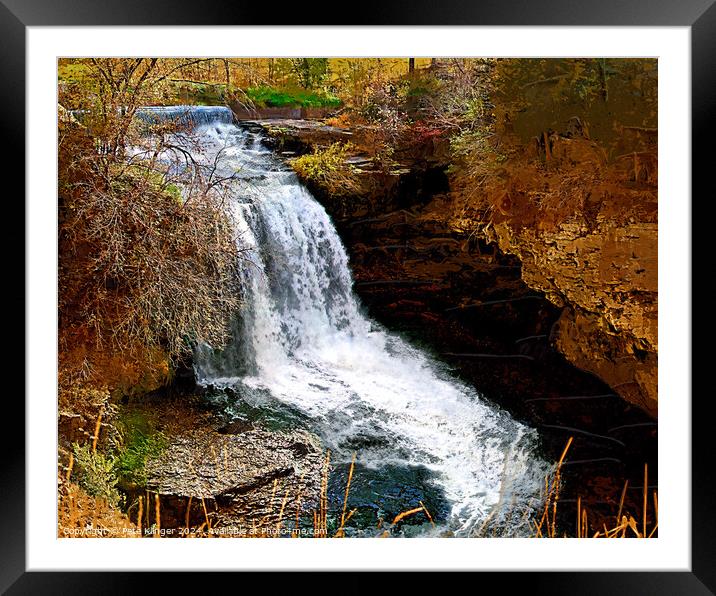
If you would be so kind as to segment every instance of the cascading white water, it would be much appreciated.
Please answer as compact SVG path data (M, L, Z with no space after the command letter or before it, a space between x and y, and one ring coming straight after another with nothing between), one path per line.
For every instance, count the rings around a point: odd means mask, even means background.
M236 222L239 243L245 251L242 270L243 306L234 333L233 345L220 352L200 345L195 353L195 370L200 384L235 388L241 398L255 405L269 403L297 410L333 453L333 461L349 461L357 443L358 461L366 470L390 467L425 468L433 485L449 506L444 524L458 536L473 535L489 525L492 534L515 535L530 533L526 520L531 509L539 506L540 493L549 466L536 454L537 433L516 421L445 371L445 367L397 336L386 331L363 315L353 291L347 254L325 210L261 142L260 136L227 122L227 111L214 107L217 117L206 120L206 110L194 122L205 151L196 158L215 165L221 177L231 176L228 205Z

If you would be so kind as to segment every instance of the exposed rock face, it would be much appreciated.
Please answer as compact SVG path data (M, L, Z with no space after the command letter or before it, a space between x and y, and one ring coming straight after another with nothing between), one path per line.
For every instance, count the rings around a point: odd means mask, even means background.
M555 304L564 308L551 338L559 350L574 364L597 375L628 400L655 414L657 409L657 227L655 223L636 223L618 227L605 225L592 231L577 222L563 223L556 231L513 230L507 222L495 225L493 236L503 251L518 255L522 264L522 277L529 286L543 292Z
M292 154L307 153L315 147L324 147L336 142L348 142L353 140L354 132L345 129L328 125L316 120L305 120L293 118L280 118L276 119L256 119L247 123L246 126L254 126L268 134L268 139L275 150Z
M657 182L654 138L642 141L642 152L632 151L608 162L597 142L582 138L567 138L554 134L549 137L549 151L541 156L526 148L515 156L507 167L484 184L478 197L470 200L479 208L471 219L489 220L489 225L481 225L478 232L505 252L518 256L522 265L522 278L531 288L545 293L548 299L564 311L551 336L552 343L575 365L598 376L622 397L657 416L658 284ZM458 228L473 225L468 219L455 221Z
M644 410L626 401L597 374L589 374L592 358L585 354L585 366L565 360L566 348L553 339L570 337L564 321L574 312L580 322L587 317L570 302L547 298L546 290L561 296L548 283L551 273L543 273L544 280L528 276L525 270L538 271L532 263L523 263L519 255L501 250L497 241L487 242L483 236L456 228L450 220L454 199L447 193L409 204L410 195L395 197L406 208L380 213L379 209L366 211L366 204L360 201L337 204L328 197L320 197L336 219L337 226L350 255L357 293L373 318L427 346L488 398L539 429L548 456L558 459L569 435L578 437L570 449L570 458L581 463L567 467L564 499L589 503L590 511L612 516L625 478L637 486L646 459L655 470L656 428ZM589 347L585 328L579 328L572 337L575 348ZM577 278L563 280L569 291L584 283ZM607 362L611 364L610 347L601 343ZM624 361L625 373L633 370L632 358ZM575 517L570 510L567 523Z
M335 108L277 107L251 108L238 102L231 102L230 106L236 119L240 121L248 120L253 121L263 119L315 119L324 118L335 112Z
M169 448L158 458L147 462L147 489L160 495L162 507L162 526L174 528L187 526L197 528L209 518L212 528L231 528L230 535L238 535L256 525L277 524L281 518L294 520L299 509L309 512L316 507L324 457L318 439L305 431L267 431L253 428L248 424L233 424L224 427L191 429L171 438Z

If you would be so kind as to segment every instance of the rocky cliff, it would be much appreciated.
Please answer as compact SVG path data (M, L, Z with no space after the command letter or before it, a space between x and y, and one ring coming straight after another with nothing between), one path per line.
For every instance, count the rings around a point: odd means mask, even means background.
M632 151L608 160L600 145L588 139L551 134L542 147L520 152L500 174L486 181L478 198L471 197L472 210L461 212L453 221L457 229L473 229L505 252L517 256L522 264L522 278L531 288L543 292L550 301L561 309L560 319L551 331L550 340L573 364L598 376L620 395L655 416L657 412L658 291L657 258L658 252L656 155L655 138L640 141L642 151Z
M551 232L516 231L507 223L497 225L491 234L502 250L518 256L522 264L522 277L529 286L544 293L554 304L562 308L561 316L552 331L551 342L576 366L595 374L626 399L655 414L657 409L657 276L656 272L657 232L655 223L628 223L624 225L606 225L591 231L578 221L572 221Z

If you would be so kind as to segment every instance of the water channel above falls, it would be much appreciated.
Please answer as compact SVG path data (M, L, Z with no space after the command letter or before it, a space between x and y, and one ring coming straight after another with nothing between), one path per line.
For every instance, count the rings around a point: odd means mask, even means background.
M350 508L358 508L347 535L359 535L368 527L372 536L379 518L388 519L423 502L432 513L436 527L421 518L406 526L405 535L446 534L468 537L478 532L504 536L529 535L528 513L538 507L549 465L540 457L538 433L482 397L477 389L455 378L443 363L367 318L354 295L346 251L326 211L299 182L294 174L263 145L260 135L234 124L227 108L170 108L147 109L145 116L182 118L194 122L194 140L202 145L193 158L215 167L218 177L232 178L227 189L227 206L235 222L238 242L243 251L241 271L242 305L233 326L231 343L221 351L202 344L195 351L195 371L199 384L212 388L232 415L276 427L298 426L316 433L331 452L332 471L330 486L331 508L341 511L347 468L355 451L357 459L350 495Z

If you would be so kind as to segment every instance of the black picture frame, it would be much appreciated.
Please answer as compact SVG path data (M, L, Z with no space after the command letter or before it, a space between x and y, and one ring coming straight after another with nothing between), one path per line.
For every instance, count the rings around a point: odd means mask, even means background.
M494 0L466 3L455 0L399 2L366 0L350 21L352 25L613 26L691 26L692 62L692 193L714 193L706 184L716 156L710 118L716 110L716 7L713 0L656 0L546 1ZM0 38L2 42L0 112L4 144L11 149L3 163L7 181L13 172L24 193L25 145L25 48L26 26L172 25L340 25L335 6L314 2L293 10L267 10L261 3L205 1L198 6L185 0L130 0L97 2L90 0L0 0ZM496 580L503 591L524 590L554 594L716 594L716 522L712 506L716 501L712 475L709 407L713 392L692 390L692 572L590 572L502 573ZM140 580L130 573L25 572L25 443L5 430L2 467L0 588L10 594L79 593L122 593L147 589L158 580L164 592L185 585L187 575L143 573ZM714 280L707 258L705 220L692 217L692 245L678 248L692 253L694 282L699 272L710 281L698 293L692 284L693 308L715 295ZM344 577L327 580L337 589L360 593L389 588L394 576L377 578L369 574L357 574L347 582ZM692 363L693 374L709 369L710 350L696 351L696 345L708 346L712 324L699 324L692 332ZM24 429L25 408L18 398L7 396L3 402L3 415L6 425ZM24 245L24 226L10 225L4 232L8 247ZM26 307L25 289L15 292L6 309ZM293 578L287 578L292 590L297 584ZM25 221L23 209L15 221ZM688 405L689 396L677 396ZM693 208L700 204L687 197ZM699 235L698 224L705 227Z

